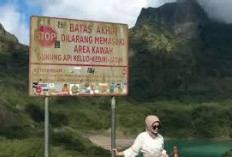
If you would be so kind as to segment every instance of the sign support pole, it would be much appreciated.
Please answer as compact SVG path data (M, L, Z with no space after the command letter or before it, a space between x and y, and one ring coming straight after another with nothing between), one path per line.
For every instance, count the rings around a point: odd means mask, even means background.
M44 146L45 150L45 157L49 157L49 96L45 96L45 117L44 121L45 133L45 144L44 142L45 148Z
M115 131L115 108L116 100L115 96L112 96L111 101L111 157L115 157L115 152L112 150L116 148L115 139L116 136Z

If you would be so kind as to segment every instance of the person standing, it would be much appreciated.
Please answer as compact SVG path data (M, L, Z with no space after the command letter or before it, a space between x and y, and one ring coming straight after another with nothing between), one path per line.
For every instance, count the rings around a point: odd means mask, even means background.
M143 153L143 157L168 157L168 155L164 149L164 140L162 136L162 135L159 134L159 130L161 129L161 125L160 121L158 117L154 115L150 115L146 117L145 122L146 126L145 129L147 130L139 134L135 140L134 144L129 148L124 151L121 151L121 152L116 149L113 149L113 152L114 150L116 156L133 157L137 156L140 153L138 152L142 152Z

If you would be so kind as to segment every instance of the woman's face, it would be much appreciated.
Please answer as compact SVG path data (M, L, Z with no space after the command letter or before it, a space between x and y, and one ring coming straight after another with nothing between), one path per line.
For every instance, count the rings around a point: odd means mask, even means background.
M159 122L156 122L152 124L152 133L156 135L156 133L157 135L159 131L161 127L161 126Z

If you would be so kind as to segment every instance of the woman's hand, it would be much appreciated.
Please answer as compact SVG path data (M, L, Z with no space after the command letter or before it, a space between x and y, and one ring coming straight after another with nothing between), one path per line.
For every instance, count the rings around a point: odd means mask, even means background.
M163 154L162 157L169 157L168 154Z
M166 150L163 150L162 155L162 157L169 157L167 153L166 154Z
M113 149L113 151L115 154L115 156L124 156L124 153L123 152L119 152L117 149Z

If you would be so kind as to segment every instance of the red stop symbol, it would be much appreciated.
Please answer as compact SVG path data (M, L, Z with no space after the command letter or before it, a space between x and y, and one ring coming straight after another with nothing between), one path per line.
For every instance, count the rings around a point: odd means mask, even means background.
M36 93L40 94L42 91L42 87L41 86L37 86L36 89Z
M35 30L35 40L38 41L41 46L45 46L45 47L53 45L54 42L57 41L57 34L56 32L52 27L48 26L41 26Z

